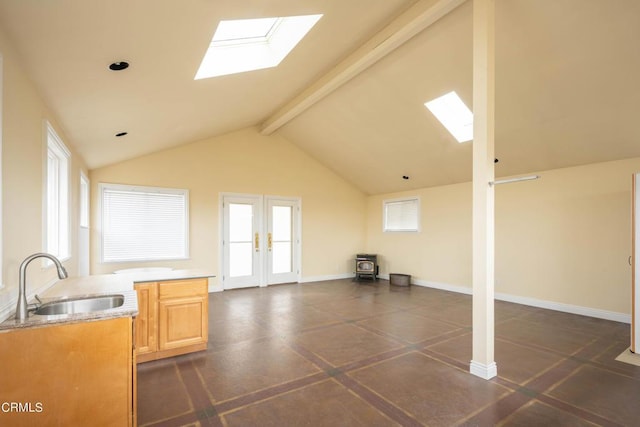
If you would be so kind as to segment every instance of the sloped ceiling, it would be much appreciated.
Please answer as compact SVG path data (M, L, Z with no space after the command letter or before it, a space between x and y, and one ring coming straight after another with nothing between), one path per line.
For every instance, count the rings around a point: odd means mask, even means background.
M437 1L373 0L186 1L160 0L52 0L46 1L0 0L0 24L22 57L25 68L59 118L64 130L91 168L267 122L277 110L335 67L393 20L417 4L433 5ZM496 0L496 155L500 160L495 169L499 176L640 156L640 128L634 124L640 116L640 3L636 0ZM472 106L472 1L466 2L275 130L370 195L471 180L471 143L457 143L422 104L454 89L468 105ZM277 68L196 81L192 80L218 20L323 13L322 20ZM108 71L107 64L119 60L131 61L131 68L119 74ZM121 140L113 136L124 129L130 134Z

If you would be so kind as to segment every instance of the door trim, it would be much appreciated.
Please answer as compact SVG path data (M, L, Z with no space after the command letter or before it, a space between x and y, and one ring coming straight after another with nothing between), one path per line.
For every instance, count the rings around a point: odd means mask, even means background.
M295 253L294 269L297 273L296 278L298 284L302 279L302 253L301 249L302 245L302 199L299 197L252 194L248 193L224 192L218 193L218 263L220 274L220 286L221 290L234 289L226 287L226 280L228 275L225 270L224 245L224 202L225 198L233 197L248 198L258 198L262 213L262 218L259 222L260 244L260 253L265 255L266 243L267 219L265 214L267 205L267 200L273 199L295 201L298 209L295 213L295 218L298 227L294 227L295 241L294 249ZM263 255L261 254L259 287L268 287L267 272L268 267Z
M301 256L302 214L302 201L300 197L288 197L284 196L264 195L263 212L268 212L268 202L271 200L293 202L295 208L293 214L294 223L293 232L294 245L292 254L294 258L294 262L292 268L296 272L295 279L297 283L301 283ZM263 272L264 284L260 286L268 286L269 270L268 262L263 262ZM263 217L263 230L265 237L268 230L268 217L265 213Z

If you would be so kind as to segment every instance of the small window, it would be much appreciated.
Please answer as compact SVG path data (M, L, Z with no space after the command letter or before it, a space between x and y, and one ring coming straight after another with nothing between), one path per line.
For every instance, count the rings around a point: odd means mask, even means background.
M418 232L420 229L420 203L419 198L403 198L383 201L383 230L386 232Z
M70 153L50 124L47 122L47 164L46 201L46 235L45 250L59 258L64 259L70 257L69 238L69 165Z
M112 184L101 184L102 252L102 262L144 261L180 259L188 258L188 190L118 185Z
M80 218L79 222L80 227L89 228L89 199L89 181L87 177L81 171L80 178Z

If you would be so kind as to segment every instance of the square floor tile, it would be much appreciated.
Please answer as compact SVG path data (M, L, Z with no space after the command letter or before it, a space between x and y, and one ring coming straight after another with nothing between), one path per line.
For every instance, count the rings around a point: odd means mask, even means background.
M527 345L532 344L541 347L557 351L568 355L573 354L596 339L594 335L587 334L574 330L565 329L551 325L544 325L537 323L532 323L520 318L496 325L495 331L496 337L523 343Z
M498 368L498 375L515 383L522 385L535 378L564 359L564 357L553 352L549 352L496 339L495 344L495 358Z
M533 401L525 405L503 421L497 425L501 427L514 426L551 426L574 427L592 427L596 425L574 415L537 401Z
M315 328L335 323L341 323L345 320L338 316L318 309L312 306L305 306L291 309L286 313L277 311L266 313L262 313L259 318L260 324L264 329L268 330L270 335L279 336L286 336L308 329Z
M322 303L318 305L313 305L318 309L330 313L335 314L345 319L360 319L369 317L384 313L398 310L398 308L387 305L375 303L370 297L363 297L361 298L352 298L336 300Z
M333 427L340 426L393 426L398 425L386 417L367 403L341 385L331 379L296 390L242 408L236 411L222 415L226 425L230 427L237 426L241 427L252 426L272 427L293 426Z
M137 379L138 389L137 395L138 399L138 424L142 424L158 421L193 411L193 407L186 388L180 376L175 363L162 360L138 365Z
M349 376L411 415L427 426L452 426L469 415L507 394L507 390L494 382L484 380L452 367L417 352L413 352L349 373Z
M433 304L423 307L409 310L414 314L445 322L448 322L462 327L471 326L472 322L472 308L470 302L467 302L459 304L448 302L442 302L444 303Z
M193 359L193 362L201 377L204 385L213 400L218 402L233 398L320 372L318 368L278 340L264 340L256 342L244 343L208 354L206 358Z
M384 352L402 347L402 344L350 324L340 324L300 334L295 339L297 343L334 366L340 366L344 364L368 358Z
M559 384L547 394L568 403L624 425L638 425L640 418L640 404L638 404L640 396L640 379L632 378L599 368L585 365L572 374L564 381Z
M215 349L224 346L239 343L244 341L255 340L269 336L271 332L254 321L249 319L229 318L209 322L209 331L208 335L209 341L208 346Z
M459 327L433 319L423 317L407 312L393 312L395 313L384 314L365 320L359 322L357 324L377 330L410 343L416 343L422 341L459 329Z

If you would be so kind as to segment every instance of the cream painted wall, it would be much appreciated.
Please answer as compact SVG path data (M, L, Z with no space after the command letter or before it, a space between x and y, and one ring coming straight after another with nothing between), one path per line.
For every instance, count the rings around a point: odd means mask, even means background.
M70 169L70 218L71 258L63 263L71 276L77 273L77 250L79 174L81 169L85 170L84 162L74 150L73 146L41 98L37 88L32 84L23 70L18 57L4 34L0 29L0 54L3 60L2 135L2 284L0 291L0 317L4 317L10 311L14 311L17 298L19 264L29 255L43 250L43 205L46 146L44 120L49 120L72 153ZM52 268L44 269L39 261L34 261L29 266L27 277L27 294L31 295L42 290L58 277Z
M630 313L630 267L627 260L631 250L631 174L640 171L640 158L540 172L541 180L501 185L496 188L496 292L522 297L626 314ZM368 201L367 250L381 255L381 273L405 273L420 281L471 288L471 184L466 183L370 197ZM382 200L403 195L420 195L422 210L422 231L418 233L382 233Z
M303 281L319 277L352 274L354 255L364 248L366 201L364 194L280 136L263 136L254 128L247 128L233 133L197 142L91 171L92 199L91 274L108 273L121 268L162 265L178 268L205 268L219 274L219 194L227 192L302 197L302 269ZM190 259L185 261L138 263L100 263L99 198L98 183L111 183L180 188L190 190Z

